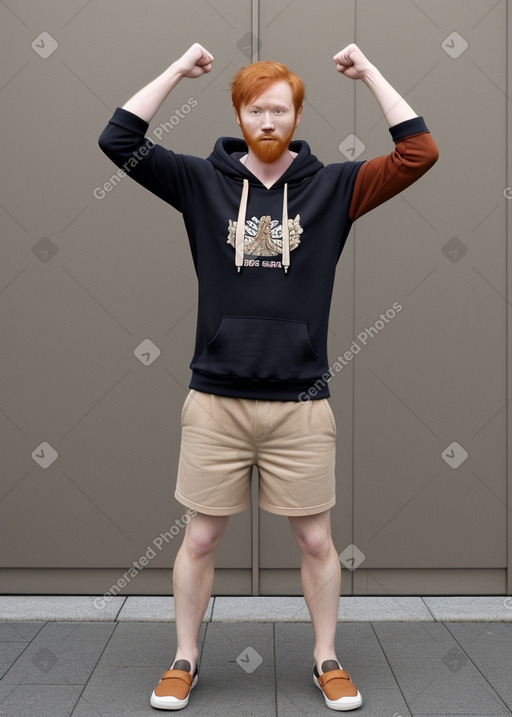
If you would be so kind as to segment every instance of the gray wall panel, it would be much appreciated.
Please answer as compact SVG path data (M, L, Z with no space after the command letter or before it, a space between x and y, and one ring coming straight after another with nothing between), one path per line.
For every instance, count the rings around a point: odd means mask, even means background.
M381 111L367 88L337 74L331 56L354 40L425 119L442 153L436 167L416 184L355 223L341 258L333 299L328 352L333 358L358 341L362 350L330 383L338 430L337 475L339 500L333 511L333 532L337 550L354 543L365 556L356 571L344 570L343 594L464 593L504 592L510 551L507 545L508 367L507 221L512 207L504 190L512 184L508 157L510 72L507 62L509 3L492 0L392 0L327 0L314 6L304 0L213 0L89 3L50 1L38 6L23 0L0 7L3 62L0 71L0 99L3 105L0 294L0 372L0 562L7 592L103 592L184 516L173 496L179 452L181 407L188 390L197 306L195 276L181 215L125 177L100 200L93 195L117 170L97 147L98 136L114 110L198 40L215 54L214 70L205 79L182 82L158 112L148 132L175 118L160 143L181 152L207 157L218 135L239 134L230 103L229 80L238 68L256 58L281 60L306 80L306 104L296 137L307 140L323 163L346 161L337 146L352 132L366 145L360 160L389 152L393 146ZM219 593L297 594L300 556L286 519L251 510L231 518L217 557ZM169 593L170 569L181 538L182 527L150 559L148 569L127 586L125 594ZM151 339L161 354L147 367L133 353L144 339ZM374 337L362 336L395 301L403 307ZM468 452L467 459L454 469L441 456L454 440ZM177 123L177 111L193 97L198 104ZM45 441L59 454L51 466L41 467L51 454Z
M117 170L97 147L98 136L115 108L164 69L197 39L213 49L216 69L203 81L184 81L161 108L148 132L172 117L193 96L198 104L162 137L163 145L202 155L209 153L218 135L236 130L227 90L231 75L248 60L243 39L251 31L251 2L188 2L119 3L70 9L65 3L46 4L43 15L37 7L17 5L17 16L2 7L3 46L12 52L2 70L2 101L17 110L6 114L1 146L8 174L3 197L0 320L8 340L2 347L2 486L0 506L2 565L17 567L118 567L122 570L140 557L148 545L185 513L173 496L179 449L181 406L186 395L195 335L196 288L192 263L181 216L125 177L100 199L93 195ZM217 559L235 568L251 566L250 521L235 517ZM148 367L133 355L137 346L148 337L159 348L160 356ZM30 455L45 441L59 454L53 465L43 469ZM152 567L169 567L179 542L175 539L157 552ZM45 59L30 44L44 31L50 33L35 43L41 52L56 47ZM33 253L42 246L54 256Z
M367 326L396 299L404 308L370 343L355 366L354 542L366 555L366 568L422 567L471 568L506 566L506 432L504 407L506 391L505 206L502 196L506 166L505 145L506 96L498 89L505 84L506 6L496 7L483 21L483 3L393 3L384 40L376 2L357 3L357 41L383 59L381 69L400 88L412 88L405 96L426 121L441 150L439 164L415 185L359 221L355 228L355 313L357 325ZM356 135L375 153L376 130L371 131L372 98L358 87L356 111ZM441 456L454 440L470 455L456 468L449 466ZM410 45L412 35L419 52L407 54L407 62L399 62L400 51ZM492 44L482 61L482 48L491 36ZM455 28L460 36L448 40ZM398 54L393 62L389 47ZM493 83L485 76L492 71Z

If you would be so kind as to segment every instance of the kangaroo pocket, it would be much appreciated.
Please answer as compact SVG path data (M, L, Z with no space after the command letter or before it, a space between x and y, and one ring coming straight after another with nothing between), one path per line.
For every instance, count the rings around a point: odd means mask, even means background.
M305 322L278 318L225 316L212 340L208 344L208 354L207 369L208 373L226 377L274 380L299 380L316 378L318 371L318 355L312 346Z

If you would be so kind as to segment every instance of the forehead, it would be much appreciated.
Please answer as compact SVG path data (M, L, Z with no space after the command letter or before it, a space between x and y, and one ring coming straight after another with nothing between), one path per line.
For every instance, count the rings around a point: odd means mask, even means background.
M284 80L278 80L269 85L261 94L254 98L252 100L248 105L278 104L291 106L293 102L292 90L290 84Z

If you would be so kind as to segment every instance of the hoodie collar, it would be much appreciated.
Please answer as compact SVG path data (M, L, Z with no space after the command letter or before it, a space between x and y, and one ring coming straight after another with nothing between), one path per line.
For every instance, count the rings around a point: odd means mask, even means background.
M224 175L239 179L247 178L251 184L261 185L260 181L239 161L240 156L248 152L248 147L243 139L230 137L221 137L216 142L213 150L208 159L214 167ZM308 143L302 140L292 140L288 148L298 154L286 171L274 184L271 189L282 186L287 183L291 186L302 181L322 168L323 164L312 154Z

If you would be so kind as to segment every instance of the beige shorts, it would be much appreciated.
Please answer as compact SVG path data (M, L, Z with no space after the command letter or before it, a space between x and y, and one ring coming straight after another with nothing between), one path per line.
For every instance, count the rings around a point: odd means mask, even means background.
M201 392L191 389L184 403L181 416L182 438L175 498L182 504L199 512L211 515L229 515L244 511L248 505L252 467L257 465L259 477L259 506L272 513L291 516L315 514L331 508L335 503L335 453L336 427L334 415L327 398L302 402L262 400L227 397Z

